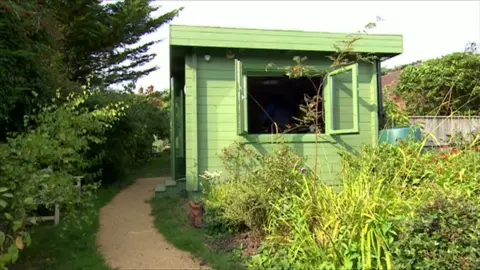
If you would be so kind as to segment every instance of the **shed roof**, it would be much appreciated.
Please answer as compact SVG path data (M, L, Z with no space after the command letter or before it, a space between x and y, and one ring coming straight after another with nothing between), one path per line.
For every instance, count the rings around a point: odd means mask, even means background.
M353 49L354 52L381 54L387 56L393 56L403 53L403 35L396 35L345 33L315 32L284 30L272 30L241 28L230 28L222 27L202 26L170 25L170 45L175 46L200 47L235 48L281 50L308 51L336 52L334 44L342 45L344 40L349 40L355 36L360 36L359 40L355 42Z

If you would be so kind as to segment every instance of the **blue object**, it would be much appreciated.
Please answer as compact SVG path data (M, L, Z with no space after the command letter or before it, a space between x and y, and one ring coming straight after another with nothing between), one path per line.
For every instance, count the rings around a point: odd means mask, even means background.
M270 118L271 119L281 128L285 127L287 125L291 122L291 117L292 119L290 112L281 104L270 103L270 104L266 106L265 110L266 114L264 114L264 119L263 117L264 122L266 121L271 122Z
M268 120L273 116L274 110L275 105L271 103L266 106L265 111L266 113L264 114L263 119L264 122Z
M396 128L381 130L379 133L379 142L382 143L386 143L393 144L395 145L399 143L399 141L421 141L422 139L421 132L420 128L404 127L402 128Z

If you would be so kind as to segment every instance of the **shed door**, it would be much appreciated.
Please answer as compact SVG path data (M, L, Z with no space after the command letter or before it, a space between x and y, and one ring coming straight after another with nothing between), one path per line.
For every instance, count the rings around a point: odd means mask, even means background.
M324 94L326 114L325 113L326 131L327 134L335 134L356 133L359 131L358 96L358 64L354 64L340 68L328 74L327 83Z
M247 79L245 74L244 74L242 62L236 58L235 63L235 76L237 99L237 131L238 135L248 134L248 128L247 104L248 97L247 88Z
M182 77L172 77L171 80L170 92L171 96L170 104L171 116L170 114L171 128L171 143L172 165L172 176L174 180L185 176L186 169L185 164L185 116L185 105L184 82Z

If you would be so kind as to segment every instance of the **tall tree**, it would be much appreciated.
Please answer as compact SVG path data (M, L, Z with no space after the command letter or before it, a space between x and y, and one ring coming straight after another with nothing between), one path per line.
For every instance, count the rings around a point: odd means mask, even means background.
M0 141L5 138L7 131L19 131L23 126L23 115L33 113L38 104L48 102L54 97L58 88L71 88L66 76L66 72L62 67L60 49L57 42L61 37L55 17L55 10L50 8L47 1L21 0L0 0Z
M159 67L143 68L141 67L155 58L156 54L148 51L158 40L142 43L141 38L148 34L155 32L158 28L172 20L178 14L181 9L176 9L159 16L152 15L160 9L152 5L153 0L128 0L113 2L105 4L98 0L75 0L71 1L59 0L58 14L57 18L63 27L65 55L64 59L70 71L70 78L75 81L85 83L88 77L91 76L91 83L105 86L126 81L135 81L139 78L157 69Z
M159 16L152 15L160 9L151 5L152 0L128 0L105 3L99 0L0 0L0 141L4 140L8 131L21 131L23 126L23 118L25 114L34 113L38 105L50 103L59 88L63 93L80 90L79 84L85 84L91 74L94 74L91 84L105 86L121 82L133 82L157 68L141 68L154 58L155 54L149 52L149 48L157 41L142 43L141 38L145 35L153 32L176 16L181 9L171 11Z

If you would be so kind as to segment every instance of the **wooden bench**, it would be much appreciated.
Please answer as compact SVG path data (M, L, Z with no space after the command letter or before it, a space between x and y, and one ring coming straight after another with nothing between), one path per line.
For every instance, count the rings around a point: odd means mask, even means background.
M54 206L54 212L53 216L42 216L32 217L28 218L29 221L33 221L34 222L38 220L42 221L46 221L53 220L55 226L59 224L60 218L60 207L58 203L54 202L47 202L49 203L42 202L38 202L35 204L40 205L44 205L53 204ZM81 180L85 177L81 176L75 176L73 177L76 181L76 185L75 185L78 190L81 191Z

